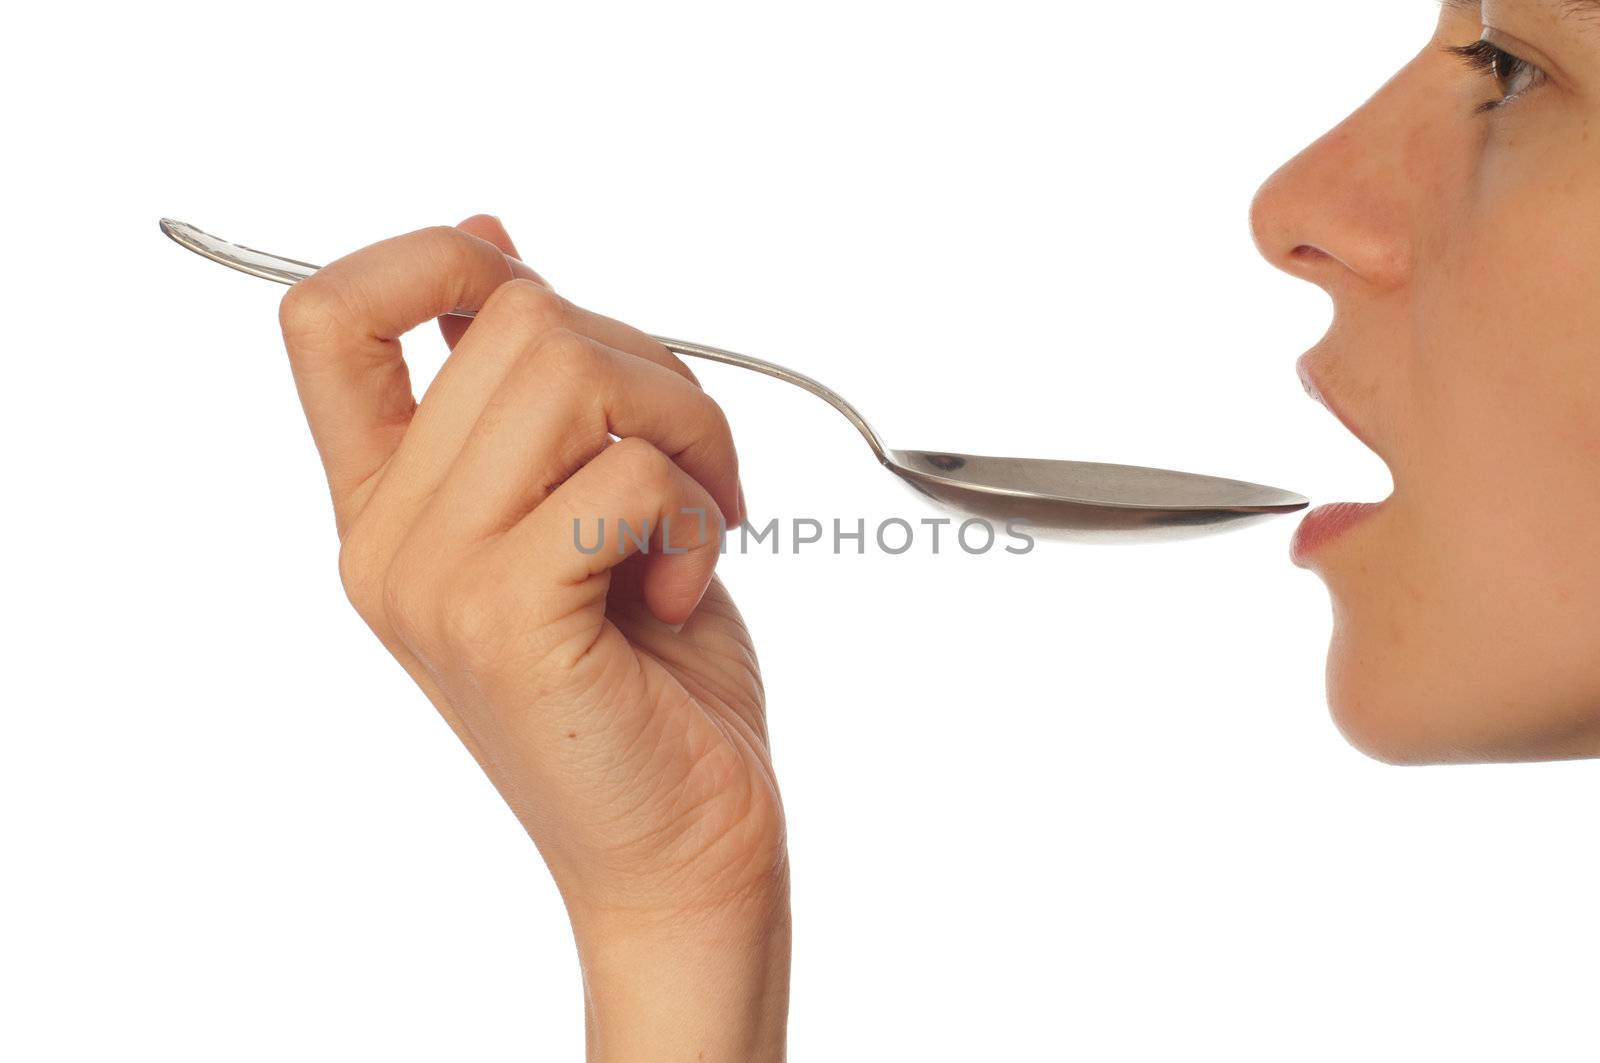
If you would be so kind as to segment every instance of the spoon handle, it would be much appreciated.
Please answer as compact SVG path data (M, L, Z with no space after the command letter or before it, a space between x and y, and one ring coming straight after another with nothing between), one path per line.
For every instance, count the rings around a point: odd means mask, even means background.
M865 439L881 463L889 464L885 447L873 429L858 411L839 394L813 378L792 369L752 356L691 342L658 336L651 337L675 353L739 367L769 376L802 388L831 405L849 421Z
M291 286L311 276L322 267L232 243L207 233L185 222L164 218L160 222L161 231L181 246L207 259L256 277ZM889 464L886 449L878 436L861 414L841 396L817 380L789 368L752 356L687 341L651 336L673 353L731 365L766 375L802 388L831 405L851 423L868 443L880 463ZM448 316L471 318L475 316L473 310L457 308L448 312Z

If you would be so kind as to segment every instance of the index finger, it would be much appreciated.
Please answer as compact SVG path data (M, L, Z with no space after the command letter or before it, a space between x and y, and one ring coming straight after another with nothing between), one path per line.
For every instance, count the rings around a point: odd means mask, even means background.
M341 530L349 522L348 503L353 492L382 468L404 434L416 405L399 339L408 330L457 308L479 309L493 291L515 275L505 254L488 242L449 226L436 226L381 241L335 261L289 289L280 306L280 323L299 395L325 469Z

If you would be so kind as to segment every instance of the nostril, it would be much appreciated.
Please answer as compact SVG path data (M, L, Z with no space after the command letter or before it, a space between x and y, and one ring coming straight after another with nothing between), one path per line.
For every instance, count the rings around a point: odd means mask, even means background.
M1342 259L1321 247L1309 244L1297 244L1276 264L1285 272L1320 286L1325 286L1333 277L1329 267L1335 265L1343 265Z
M1252 238L1258 250L1269 263L1278 269L1309 280L1331 256L1315 245L1291 240L1307 234L1303 222L1292 209L1280 171L1261 186L1252 203L1250 217Z

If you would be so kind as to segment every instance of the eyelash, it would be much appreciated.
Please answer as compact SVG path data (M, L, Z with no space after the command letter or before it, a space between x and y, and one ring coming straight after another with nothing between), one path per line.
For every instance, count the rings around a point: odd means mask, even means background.
M1543 83L1546 76L1542 69L1494 45L1487 40L1479 39L1467 45L1447 47L1447 51L1460 58L1476 71L1499 81L1507 81L1526 71L1532 77L1528 84L1516 94L1479 104L1473 113L1482 113L1496 109L1520 97L1533 88Z

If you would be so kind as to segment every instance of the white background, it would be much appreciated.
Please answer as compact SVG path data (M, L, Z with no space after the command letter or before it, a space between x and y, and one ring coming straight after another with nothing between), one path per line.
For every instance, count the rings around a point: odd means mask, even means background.
M1291 363L1328 325L1327 298L1260 261L1246 227L1249 196L1268 173L1360 103L1425 43L1437 12L1430 0L1236 0L1232 3L734 4L33 5L9 15L1 67L8 137L5 573L0 1056L14 1060L523 1060L581 1056L581 998L571 935L538 854L443 724L343 601L328 502L275 330L279 289L199 261L158 235L161 214L315 262L409 228L499 213L531 262L571 298L647 329L757 353L811 372L857 402L892 445L1166 465L1275 484L1324 500L1382 498L1387 471L1300 391ZM1395 769L1363 759L1331 727L1321 693L1329 608L1319 581L1287 563L1290 517L1220 538L1153 547L1042 546L1029 556L729 557L722 569L758 640L791 833L796 925L791 1052L798 1059L1592 1060L1599 946L1594 765ZM729 368L695 366L734 421L754 516L934 516L876 466L846 423L803 392ZM431 327L409 343L420 387L444 352Z

